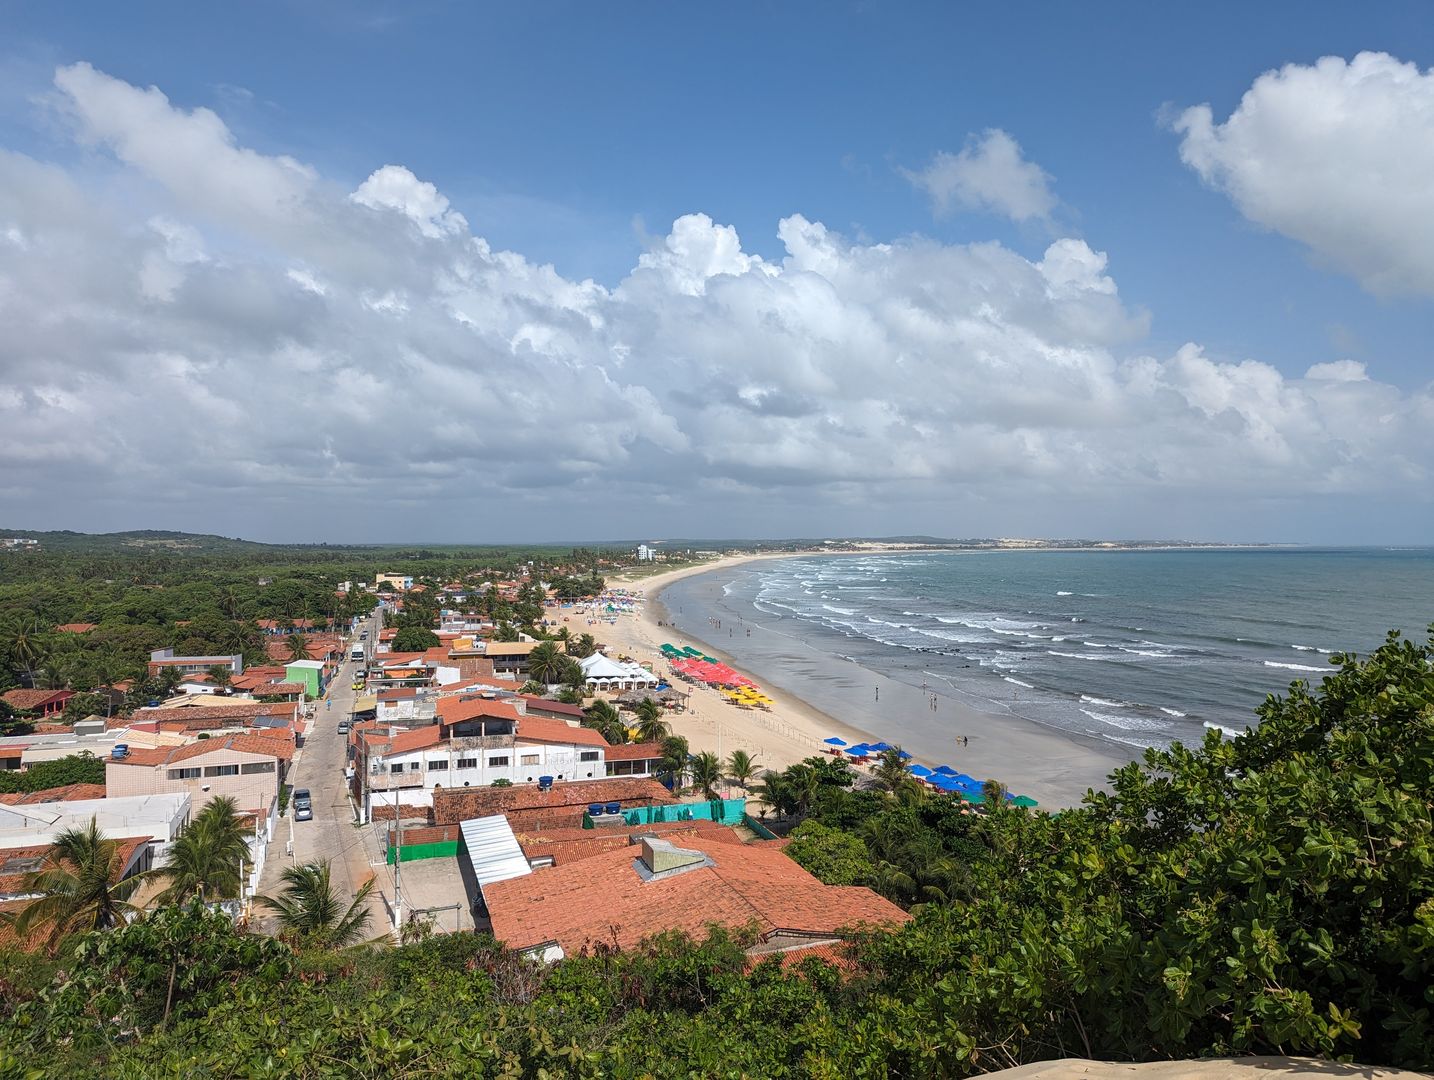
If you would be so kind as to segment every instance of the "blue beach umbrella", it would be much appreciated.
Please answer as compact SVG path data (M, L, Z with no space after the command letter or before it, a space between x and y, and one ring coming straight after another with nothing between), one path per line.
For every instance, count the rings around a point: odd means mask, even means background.
M904 761L909 760L913 757L910 753L903 751L898 751L899 758Z
M914 776L920 778L926 778L933 775L932 770L920 764L913 764L908 766L908 771Z
M950 777L960 775L957 770L948 765L939 765L934 770L935 773Z
M841 747L847 745L846 741L837 737L830 737L824 740L824 742L829 745Z
M883 741L880 742L869 744L869 749L876 752L884 752L893 748L890 745Z

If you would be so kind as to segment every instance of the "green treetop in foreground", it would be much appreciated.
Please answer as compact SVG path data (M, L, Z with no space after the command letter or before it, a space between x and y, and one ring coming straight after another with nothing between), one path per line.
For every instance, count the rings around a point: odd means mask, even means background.
M764 780L809 822L790 850L828 878L871 883L911 907L916 917L900 931L857 939L840 969L811 958L786 968L770 958L749 969L742 932L715 932L703 943L671 935L619 956L603 950L543 968L508 953L483 935L455 935L391 950L313 948L254 938L195 908L165 908L123 928L74 935L56 958L0 956L0 1076L531 1076L953 1077L1069 1054L1124 1061L1248 1052L1345 1056L1365 1064L1428 1068L1434 1043L1434 863L1430 801L1434 778L1434 648L1392 638L1364 663L1347 656L1316 691L1299 684L1260 707L1261 726L1242 738L1149 752L1078 809L1051 816L998 804L974 815L946 796L853 789L829 766L808 763Z

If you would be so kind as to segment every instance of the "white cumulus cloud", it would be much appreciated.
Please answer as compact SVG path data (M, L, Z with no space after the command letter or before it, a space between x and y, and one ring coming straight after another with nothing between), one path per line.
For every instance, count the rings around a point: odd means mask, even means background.
M1291 64L1258 77L1229 117L1218 123L1209 105L1189 107L1175 121L1182 159L1207 183L1228 195L1239 211L1250 220L1304 244L1322 260L1358 279L1367 290L1379 294L1434 294L1434 112L1434 73L1379 52L1361 52L1351 61L1329 55L1310 65Z
M1058 202L1050 189L1051 177L1038 165L1026 159L1015 139L1001 129L991 129L978 136L970 136L959 153L939 152L923 170L901 170L906 178L930 197L936 212L942 216L958 209L989 211L1008 217L1017 222L1047 219Z
M614 287L572 279L476 236L442 193L398 165L379 168L358 188L242 146L218 119L79 65L56 74L78 138L113 158L107 168L64 167L0 149L0 262L0 509L80 527L102 523L201 526L242 535L408 537L621 535L691 521L693 532L799 532L820 516L861 532L888 531L885 507L916 506L930 530L983 531L962 509L1002 503L1060 530L1041 508L1073 501L1119 514L1148 502L1212 499L1237 529L1243 507L1274 499L1387 494L1401 503L1434 486L1434 396L1392 387L1356 363L1316 357L1300 379L1254 359L1230 363L1191 343L1166 356L1140 352L1149 317L1123 301L1113 260L1081 239L1056 238L1035 261L996 243L946 244L918 237L859 242L796 213L775 224L781 256L748 253L735 229L698 212L681 217ZM225 167L242 171L253 186L239 204ZM147 184L152 206L139 213L121 196Z

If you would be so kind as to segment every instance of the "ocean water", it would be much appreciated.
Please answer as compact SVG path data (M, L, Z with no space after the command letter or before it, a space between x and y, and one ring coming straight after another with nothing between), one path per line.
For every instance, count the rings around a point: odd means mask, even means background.
M1317 682L1331 670L1329 655L1343 651L1369 653L1395 628L1422 642L1434 617L1434 550L1205 549L1201 550L1076 552L1026 551L795 558L753 563L677 582L662 593L662 602L678 623L761 673L765 644L774 634L910 683L1074 734L1103 739L1129 749L1199 741L1210 727L1236 733L1255 722L1254 710L1270 693L1284 693L1293 679Z

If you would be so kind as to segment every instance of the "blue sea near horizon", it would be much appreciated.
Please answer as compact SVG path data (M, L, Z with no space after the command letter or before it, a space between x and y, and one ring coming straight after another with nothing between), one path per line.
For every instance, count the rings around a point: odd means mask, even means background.
M1104 551L992 551L801 557L754 562L673 583L660 596L669 614L692 610L675 621L760 675L769 634L747 637L744 621L903 681L1069 733L1117 744L1133 754L1146 747L1198 742L1211 727L1237 734L1256 721L1255 710L1269 694L1284 694L1294 678L1316 683L1332 670L1328 657L1337 652L1370 653L1392 628L1422 642L1434 617L1434 549L1292 549L1283 548ZM721 630L691 620L726 617ZM710 597L712 580L721 580L721 597Z

